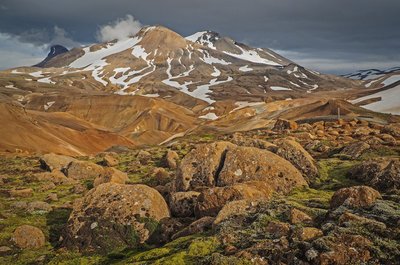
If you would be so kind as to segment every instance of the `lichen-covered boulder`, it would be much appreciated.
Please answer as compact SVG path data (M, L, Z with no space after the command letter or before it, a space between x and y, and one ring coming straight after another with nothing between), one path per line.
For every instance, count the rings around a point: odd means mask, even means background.
M278 119L275 124L273 130L276 131L292 130L296 130L298 128L298 124L294 121L282 119Z
M215 186L215 178L222 166L228 147L232 147L236 146L228 142L214 142L216 143L198 145L198 146L187 154L182 161L177 171L176 186L177 190L180 191L195 190L204 187L211 187Z
M106 253L115 250L120 250L127 247L136 247L145 242L155 231L160 220L169 216L169 211L166 203L162 196L155 190L145 185L127 185L111 183L102 184L88 192L82 199L75 202L72 212L68 221L66 236L64 243L66 247L87 252L97 252Z
M202 191L197 200L197 203L195 209L195 213L196 217L211 216L217 216L221 209L225 206L231 201L246 200L250 200L254 201L262 199L266 200L270 198L273 194L273 190L267 183L260 181L252 181L254 182L239 183L231 186L221 187L217 187L205 190Z
M45 244L45 237L42 231L38 228L33 226L27 225L24 225L17 227L12 236L12 240L19 248L24 249L37 249L43 247Z
M376 200L381 198L380 193L374 189L366 186L355 186L348 188L343 188L335 192L331 199L330 204L331 208L337 208L342 205L348 207L353 208L368 207L374 204Z
M94 184L93 182L94 187L96 187L104 183L110 183L125 184L128 179L129 179L127 174L119 170L109 167L111 168L104 168L102 174L94 179Z
M176 169L178 164L179 156L176 152L172 150L168 150L165 156L165 162L168 168L172 169Z
M169 204L171 210L171 214L176 217L193 217L194 215L194 209L197 201L197 197L201 194L199 192L193 191L190 191L186 192L179 192L173 193L170 195Z
M318 169L316 166L315 161L311 155L297 142L293 140L287 139L281 139L273 142L278 146L274 151L274 153L290 162L302 173L304 178L310 183L316 179L319 175Z
M340 153L341 156L343 156L347 157L351 159L356 159L360 157L363 153L371 148L371 147L368 143L361 141L360 142L356 142L344 147L342 151Z
M299 171L288 161L269 151L251 147L232 147L227 149L223 165L219 173L216 177L216 184L221 187L249 181L261 181L266 183L272 191L283 194L287 194L295 187L307 186L307 182Z
M71 178L77 180L90 179L94 179L99 176L101 176L104 172L104 168L101 166L91 162L85 161L81 161L75 160L68 164L63 170L64 174L69 178Z
M65 167L73 161L77 161L74 158L62 155L57 155L52 153L50 154L46 154L41 157L40 157L39 161L43 169L50 171L56 170L60 170Z
M356 180L361 182L366 185L370 186L382 192L388 192L386 193L397 191L400 189L400 160L395 158L391 159L386 158L382 159L378 159L368 160L354 167L350 172L350 177Z

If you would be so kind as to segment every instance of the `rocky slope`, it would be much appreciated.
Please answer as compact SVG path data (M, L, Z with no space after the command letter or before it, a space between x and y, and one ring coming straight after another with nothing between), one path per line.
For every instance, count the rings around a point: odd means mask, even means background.
M384 126L377 123L360 120L315 122L298 124L292 121L280 119L271 128L235 133L185 137L163 146L156 146L139 150L102 153L92 157L71 157L49 154L40 157L28 156L2 156L0 160L0 179L2 186L0 193L0 262L22 264L274 264L352 264L361 262L368 264L395 264L399 258L400 184L399 174L400 168L400 131L399 122Z

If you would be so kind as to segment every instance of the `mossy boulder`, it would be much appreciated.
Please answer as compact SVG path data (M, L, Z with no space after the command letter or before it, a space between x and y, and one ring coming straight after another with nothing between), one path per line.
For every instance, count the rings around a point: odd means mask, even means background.
M88 192L84 198L75 202L67 227L67 236L63 244L72 249L77 248L82 251L93 252L108 252L122 249L126 247L136 247L145 242L152 234L157 229L158 223L162 218L169 217L169 211L166 203L163 198L156 190L144 185L127 185L111 183L102 184Z

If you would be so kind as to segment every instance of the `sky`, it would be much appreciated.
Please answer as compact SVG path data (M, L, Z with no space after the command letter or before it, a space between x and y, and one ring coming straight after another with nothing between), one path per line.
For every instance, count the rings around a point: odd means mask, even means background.
M398 14L400 7L400 0L221 0L71 0L0 0L0 69L33 64L42 60L48 52L49 47L53 44L60 44L70 48L97 42L106 41L110 38L118 38L122 35L134 33L143 25L163 25L185 36L204 30L211 30L251 46L270 48L300 65L326 73L343 74L362 69L378 68L384 69L400 65L400 18Z

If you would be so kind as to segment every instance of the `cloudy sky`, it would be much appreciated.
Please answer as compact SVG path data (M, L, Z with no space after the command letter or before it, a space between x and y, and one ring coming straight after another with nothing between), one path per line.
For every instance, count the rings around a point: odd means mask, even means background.
M23 65L29 65L39 61L46 55L50 44L61 44L69 48L105 40L135 31L142 25L164 25L185 36L201 30L212 30L241 42L258 47L268 47L306 67L324 72L340 74L368 68L387 68L400 65L400 0L232 0L78 0L0 0L0 69Z

